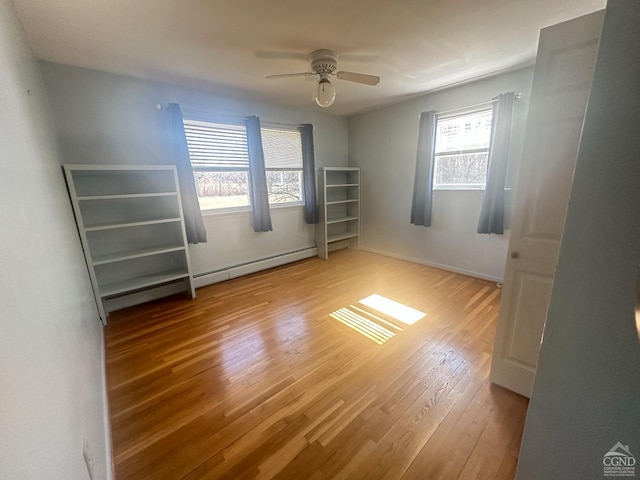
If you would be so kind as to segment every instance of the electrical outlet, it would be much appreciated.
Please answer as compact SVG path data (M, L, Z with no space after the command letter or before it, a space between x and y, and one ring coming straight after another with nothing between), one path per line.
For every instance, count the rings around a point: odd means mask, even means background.
M89 445L86 437L83 441L83 456L89 477L89 480L94 480L93 467L93 463L91 455L89 449Z

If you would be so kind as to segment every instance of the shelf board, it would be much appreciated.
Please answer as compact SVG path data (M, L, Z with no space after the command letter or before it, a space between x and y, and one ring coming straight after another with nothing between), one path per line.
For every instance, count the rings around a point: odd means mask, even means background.
M356 216L346 216L344 217L343 217L332 219L326 221L326 224L332 224L344 222L347 222L360 219Z
M345 183L343 184L328 184L327 183L326 188L345 187L357 187L360 185L356 183Z
M169 246L166 246L133 250L126 252L121 252L110 254L92 256L93 264L94 266L126 260L144 257L147 256L158 255L178 251L185 250L185 247L181 245L173 245Z
M89 225L84 227L85 231L95 231L111 229L120 228L125 228L164 223L177 222L181 221L179 217L173 217L171 218L167 218L152 220L146 220L132 221L120 223L115 223L99 224Z
M330 243L355 237L357 237L359 234L355 232L343 232L341 233L329 235L327 237L327 243Z
M327 201L326 204L327 205L341 204L348 203L358 202L360 200L358 199L342 199L344 200Z
M189 273L183 270L174 270L172 271L164 272L159 274L143 276L103 285L99 287L100 295L102 298L143 288L161 284L189 277Z
M358 167L320 167L318 170L329 172L337 171L348 172L359 172L360 168Z
M119 199L130 199L141 198L164 197L177 196L177 192L157 192L153 193L122 194L94 195L86 195L76 197L80 201L104 200Z

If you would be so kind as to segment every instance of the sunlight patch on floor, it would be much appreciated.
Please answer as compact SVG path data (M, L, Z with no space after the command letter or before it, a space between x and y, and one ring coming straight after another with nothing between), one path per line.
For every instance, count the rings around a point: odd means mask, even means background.
M400 321L408 325L412 325L426 316L426 313L420 311L403 304L374 293L358 302L384 314Z
M399 331L403 331L404 330L400 327L394 324L383 319L378 316L364 310L354 305L350 305L349 308L353 310L362 314L367 315L372 318L378 322L380 322L394 329Z
M354 330L378 344L381 345L396 335L397 334L383 327L377 323L345 307L338 310L330 314L331 317L337 320L346 326Z

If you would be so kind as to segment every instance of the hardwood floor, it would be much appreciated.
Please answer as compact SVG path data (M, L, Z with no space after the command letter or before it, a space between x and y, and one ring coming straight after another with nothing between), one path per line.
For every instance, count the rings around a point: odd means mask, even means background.
M199 289L196 301L179 296L113 313L105 330L108 384L116 479L329 479L513 479L528 400L487 382L500 292L492 283L366 252L347 250L332 253L328 262L317 258ZM375 293L427 314L410 326L359 301Z

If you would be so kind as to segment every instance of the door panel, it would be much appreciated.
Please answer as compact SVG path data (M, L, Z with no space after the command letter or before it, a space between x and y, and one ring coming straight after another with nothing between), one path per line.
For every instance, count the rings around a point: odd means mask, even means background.
M507 350L510 358L526 367L535 371L537 360L539 343L533 342L529 339L542 339L542 325L535 320L546 314L545 300L549 299L552 283L548 277L528 272L519 272L515 280L516 284L515 289L518 301L512 303L516 310L512 315L515 320L510 337L510 341Z
M524 236L530 239L545 238L559 242L564 224L570 190L564 186L571 185L574 164L564 159L576 157L582 124L582 121L573 119L569 121L551 122L541 132L541 154L545 161L539 162L530 187L535 191L535 197L525 219L528 227Z
M522 164L520 170L513 216L509 250L510 254L506 264L503 292L492 364L491 381L529 397L533 383L537 361L565 218L582 127L603 19L603 11L591 14L542 30L535 69Z

